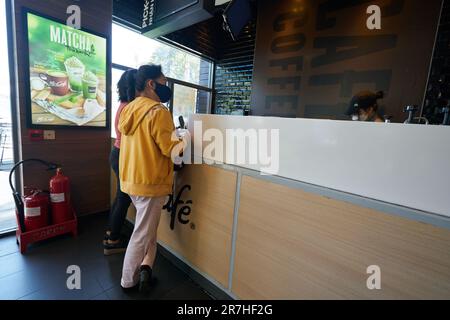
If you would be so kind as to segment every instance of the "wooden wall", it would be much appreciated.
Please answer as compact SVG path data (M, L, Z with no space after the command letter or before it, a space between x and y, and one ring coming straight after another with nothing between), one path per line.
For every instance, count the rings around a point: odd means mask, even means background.
M108 161L110 150L111 141L109 129L102 130L56 129L56 140L52 141L31 142L28 136L28 130L26 126L26 114L25 95L27 91L24 82L24 47L26 39L23 28L22 7L26 7L54 18L65 21L67 19L66 10L69 5L76 4L81 7L82 19L82 27L86 28L111 37L112 21L112 0L98 0L94 1L84 0L75 2L68 0L48 0L44 1L24 0L14 0L15 18L15 32L18 57L17 77L18 81L18 107L20 115L20 128L22 159L33 158L39 158L57 163L62 165L64 173L71 178L72 198L76 210L79 215L94 213L108 210L110 206L110 167ZM48 189L48 183L51 173L43 172L40 166L29 165L24 169L24 186L36 186Z
M406 118L402 108L410 104L421 105L425 91L442 1L404 0L360 0L352 1L330 0L308 0L304 1L284 0L259 0L258 5L258 21L255 53L251 107L252 115L337 119L349 119L345 113L352 96L361 90L384 91L386 95L380 102L380 113L393 116L395 122L403 122ZM379 5L382 14L381 30L369 30L366 25L369 16L366 12L369 5Z

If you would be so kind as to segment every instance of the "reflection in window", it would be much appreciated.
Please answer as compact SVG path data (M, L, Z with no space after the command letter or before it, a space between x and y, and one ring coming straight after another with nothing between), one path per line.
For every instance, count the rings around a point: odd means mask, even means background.
M188 87L176 84L175 84L174 88L173 105L173 114L174 122L177 123L179 116L183 116L184 120L187 122L190 116L195 113L196 109L197 99L197 90L193 88Z
M9 123L11 122L10 101L10 90L9 67L8 56L6 53L8 52L7 45L6 15L5 1L0 2L0 52L2 53L0 56L0 114L0 121Z
M211 96L210 92L200 90L186 86L176 84L174 85L173 108L173 116L175 124L179 124L178 120L179 116L183 116L186 123L187 124L191 116L196 113L208 113L207 105L209 106Z

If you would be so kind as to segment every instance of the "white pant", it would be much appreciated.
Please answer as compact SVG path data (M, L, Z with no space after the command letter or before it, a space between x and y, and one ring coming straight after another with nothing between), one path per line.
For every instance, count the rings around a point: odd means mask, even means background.
M126 251L123 267L121 283L122 287L127 288L135 286L139 280L139 269L142 264L148 265L152 268L156 256L157 240L157 231L161 213L166 197L156 197L152 198L148 197L130 196L136 209L136 216L134 229Z

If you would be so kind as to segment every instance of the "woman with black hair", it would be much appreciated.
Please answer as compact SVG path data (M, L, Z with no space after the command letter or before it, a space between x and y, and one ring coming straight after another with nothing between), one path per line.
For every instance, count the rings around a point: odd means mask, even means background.
M119 119L122 112L129 103L135 99L136 92L135 85L136 69L132 69L123 73L117 85L117 89L120 104L115 117L115 122L116 140L110 155L110 163L112 168L115 173L117 180L117 186L116 197L113 203L108 222L108 228L104 240L104 254L109 255L117 253L125 252L127 245L125 240L120 238L120 231L125 221L128 209L131 203L131 199L128 194L121 191L119 175L119 162L121 142L121 134L118 128Z
M122 273L121 286L125 289L133 288L139 285L139 290L145 292L150 288L150 284L157 246L157 230L163 205L167 196L172 193L174 163L173 159L182 153L185 143L177 138L172 116L168 108L162 104L171 100L172 94L171 89L166 85L167 81L159 65L144 65L139 68L136 77L136 84L137 98L126 107L119 118L119 130L122 134L120 161L120 179L122 191L129 195L136 209L135 226L126 251Z

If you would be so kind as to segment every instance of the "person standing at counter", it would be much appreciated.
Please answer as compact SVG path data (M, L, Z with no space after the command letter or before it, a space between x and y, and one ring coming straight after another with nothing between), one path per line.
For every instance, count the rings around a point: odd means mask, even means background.
M347 116L351 116L353 120L359 121L374 122L384 122L383 118L378 114L378 100L384 98L384 93L381 91L376 93L369 91L361 91L353 97L350 102L349 107L346 113Z
M173 170L172 153L178 151L179 145L182 141L176 139L174 123L170 111L162 103L168 102L172 96L171 90L166 84L167 80L162 72L161 65L144 65L139 68L136 77L137 98L126 107L119 118L119 130L122 134L120 161L120 177L122 191L129 194L136 209L136 215L135 226L125 256L122 273L121 286L125 289L135 288L138 284L140 292L147 292L150 287L151 276L157 248L157 230L163 205L167 196L172 192L173 176Z
M120 104L115 117L115 122L116 140L110 155L110 163L117 179L117 187L116 196L109 216L108 227L104 240L104 254L109 255L117 253L125 252L127 246L125 241L120 238L121 229L125 221L128 209L131 203L131 199L128 194L121 191L119 175L119 162L121 139L121 134L118 128L118 124L120 115L126 106L135 99L136 92L135 87L135 78L137 71L136 69L132 69L123 73L117 85L117 92L119 96L119 100Z

